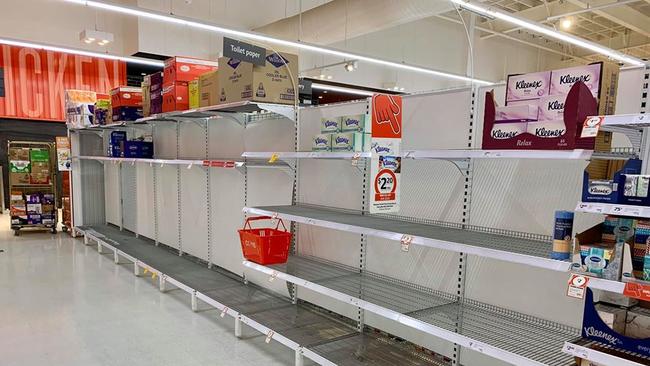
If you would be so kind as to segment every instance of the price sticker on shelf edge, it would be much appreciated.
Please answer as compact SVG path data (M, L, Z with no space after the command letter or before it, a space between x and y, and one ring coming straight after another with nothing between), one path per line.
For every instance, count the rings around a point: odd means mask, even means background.
M585 290L589 281L589 278L585 276L574 274L572 274L568 283L567 296L579 299L584 299Z
M594 116L588 117L584 121L581 133L580 138L596 137L605 117L603 116Z
M627 282L624 288L623 295L645 301L650 301L650 285L648 285L637 283Z
M382 94L376 94L372 96L371 121L371 190L369 209L370 213L390 213L399 211L400 184L401 162L400 152L402 135L402 100L401 96Z

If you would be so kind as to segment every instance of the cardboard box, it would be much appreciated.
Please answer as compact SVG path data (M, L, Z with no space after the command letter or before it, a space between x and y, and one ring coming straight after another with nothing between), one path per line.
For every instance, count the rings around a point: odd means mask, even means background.
M142 94L142 100L143 116L146 117L150 116L151 112L151 96L150 92L151 82L151 75L145 75L141 84Z
M195 109L199 107L200 106L199 97L199 81L197 78L196 80L192 80L188 85L189 103L189 109Z
M38 214L42 214L43 210L42 209L42 204L38 203L30 203L28 204L27 205L27 212L28 214L33 213Z
M177 82L172 84L167 84L163 87L162 94L163 102L162 107L162 111L165 112L180 111L189 109L189 95L188 84L185 82Z
M110 99L98 99L95 104L94 113L94 119L97 125L105 125L112 122L112 113L110 112L112 108Z
M126 131L112 131L109 139L108 156L113 157L124 157L124 144L127 138Z
M509 75L507 80L506 101L508 102L512 101L536 99L547 96L549 95L551 75L551 71L546 71L544 72L540 72L516 75Z
M197 78L202 74L216 70L218 65L217 61L204 60L200 59L185 57L173 57L165 60L164 73L164 84L166 85L181 82L187 83Z
M321 127L320 132L323 133L336 133L341 131L341 117L325 117L321 118Z
M199 103L200 107L212 106L220 103L219 74L218 76L219 71L215 69L215 71L203 74L199 78Z
M41 162L37 161L32 164L32 170L30 174L30 184L46 184L50 183L50 162Z
M9 160L25 161L29 161L30 160L29 156L30 152L30 148L19 148L13 147L9 149Z
M353 115L345 116L341 117L341 132L363 132L370 133L369 128L371 124L370 123L366 124L365 121L365 114L359 114L357 115Z
M110 94L111 98L111 104L113 109L120 107L137 107L142 108L142 89L135 87L119 87L111 90Z
M162 113L162 100L163 78L163 72L158 72L150 75L150 80L151 84L150 89L150 114L157 114Z
M628 310L626 325L625 330L625 335L634 338L639 339L643 339L650 338L650 310L644 308L638 307L634 307Z
M288 104L294 104L296 99L296 90L298 82L298 56L287 53L275 53L268 50L265 66L257 66L234 59L223 57L219 59L220 70L218 74L219 86L222 90L220 97L221 103L228 103L246 100L271 103Z
M496 107L496 111L495 122L519 122L536 121L538 118L538 113L539 107L537 103L512 103L508 105L501 107Z
M10 185L14 185L29 184L30 182L30 173L22 173L10 172Z
M27 214L26 206L23 202L22 204L11 204L10 207L10 215L13 216L26 216Z
M332 138L333 134L318 134L313 137L312 146L312 151L331 151L332 147Z
M42 224L42 218L41 214L35 214L37 213L32 214L28 213L27 218L27 224L30 225L37 225Z
M50 158L50 154L48 149L34 148L33 147L30 151L30 160L32 163L37 162L49 162Z
M126 141L124 144L124 157L129 158L153 158L154 148L153 142L141 141Z
M332 147L332 151L350 151L359 152L364 151L364 145L369 147L369 134L365 134L356 132L348 132L346 133L336 133L332 134L332 141L331 143Z
M116 107L112 108L112 121L115 122L135 121L138 119L143 117L143 112L142 107L126 106L122 106L120 107Z

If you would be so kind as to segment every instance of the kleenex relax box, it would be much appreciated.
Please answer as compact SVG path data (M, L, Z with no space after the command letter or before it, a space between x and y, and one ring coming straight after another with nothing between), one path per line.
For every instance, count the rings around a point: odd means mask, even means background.
M364 138L366 134L355 132L349 132L347 133L336 133L332 135L332 151L352 151L359 152L363 151L364 143Z
M330 151L332 146L332 134L318 134L313 137L312 147L312 151Z
M506 106L500 107L496 107L496 111L495 122L519 122L536 121L538 118L538 107L536 103L526 104L521 104L517 103Z
M365 114L360 114L356 115L353 115L341 117L341 132L364 132L365 126Z
M551 72L547 71L548 72L540 72L509 76L507 82L507 93L506 91L507 102L518 100L542 98L549 95Z
M566 100L566 95L555 95L539 99L538 103L539 105L538 120L541 121L559 120L563 120L564 105Z
M336 133L341 131L341 117L331 117L327 118L321 118L321 133Z

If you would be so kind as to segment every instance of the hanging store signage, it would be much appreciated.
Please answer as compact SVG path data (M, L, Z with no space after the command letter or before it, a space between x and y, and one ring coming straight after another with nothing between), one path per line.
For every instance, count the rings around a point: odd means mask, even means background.
M0 45L0 67L3 71L3 84L4 95L0 94L0 117L27 119L59 121L63 122L65 118L64 99L66 90L71 89L93 91L98 93L107 94L114 88L126 84L126 63L122 61L110 60L23 47Z
M71 171L71 157L70 142L68 136L55 136L56 148L56 152L58 171Z
M224 37L223 48L223 53L224 57L233 58L242 61L251 63L255 65L264 66L266 61L266 49L247 43Z
M399 211L401 161L400 153L402 133L402 100L401 96L381 94L375 94L372 98L371 118L372 122L371 133L371 194L369 208L370 213L390 213Z

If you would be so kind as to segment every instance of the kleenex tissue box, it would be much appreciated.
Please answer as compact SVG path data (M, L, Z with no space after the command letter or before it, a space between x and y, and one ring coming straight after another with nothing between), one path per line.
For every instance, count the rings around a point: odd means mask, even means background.
M353 115L341 117L341 132L365 132L365 114L360 114L358 115Z
M341 117L335 117L331 118L321 118L321 133L336 133L341 131Z
M330 151L332 147L332 134L318 134L313 137L312 147L312 151Z
M370 135L356 132L350 132L348 133L337 133L332 135L332 151L353 151L358 152L363 151L364 145L364 137Z
M500 107L496 107L496 111L495 122L522 122L533 121L537 120L538 116L538 108L537 104L521 104L517 103L506 106Z

